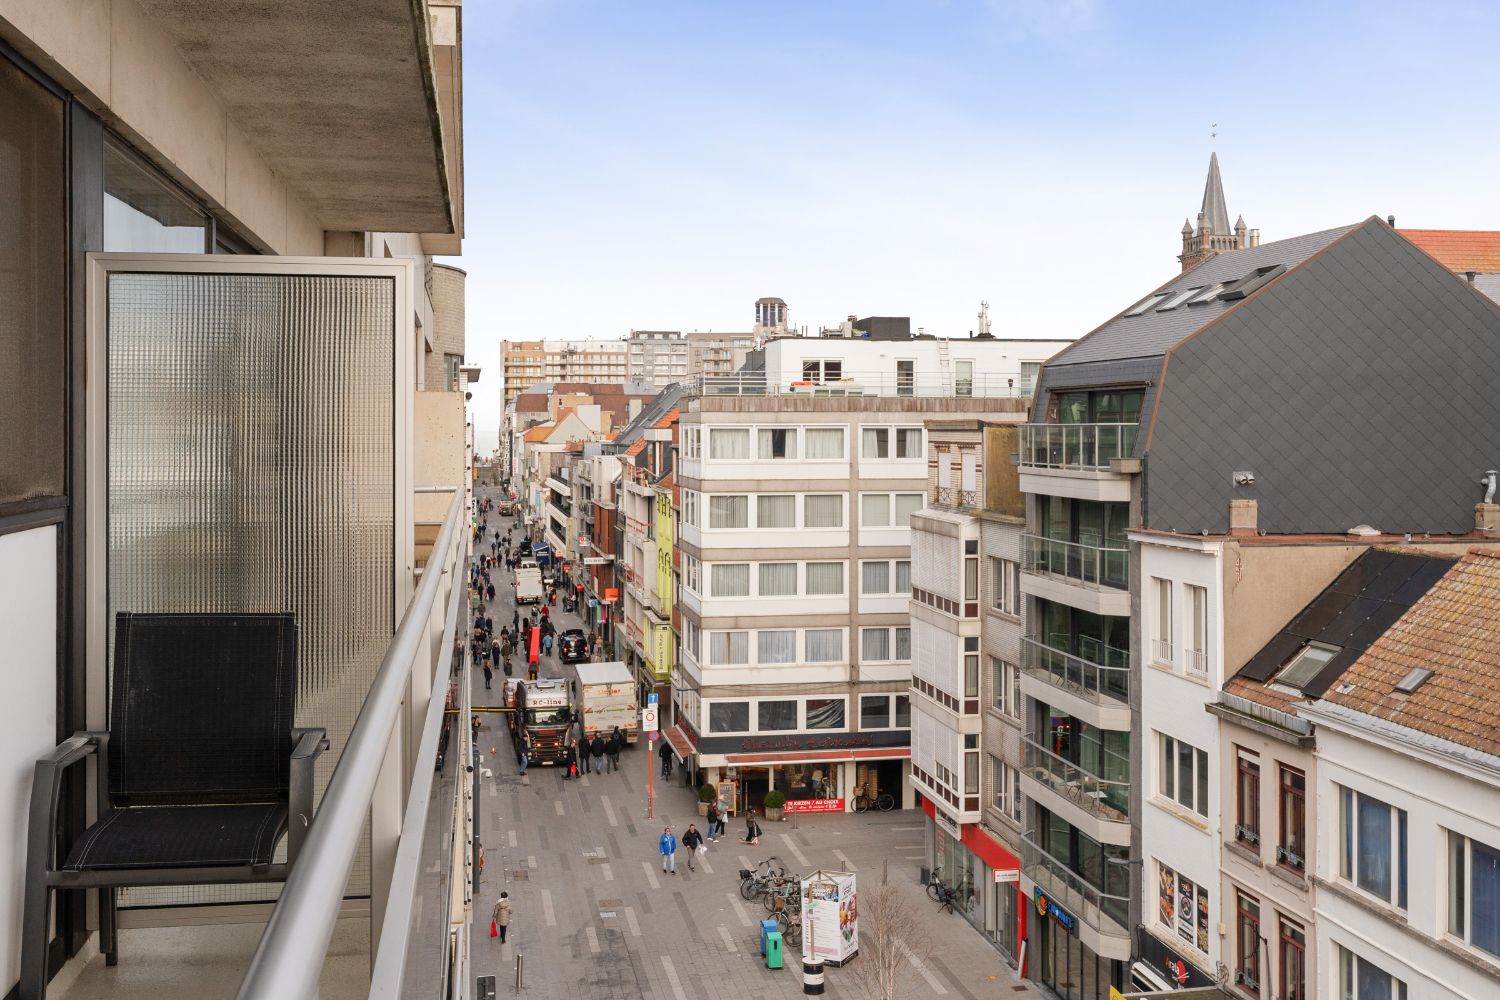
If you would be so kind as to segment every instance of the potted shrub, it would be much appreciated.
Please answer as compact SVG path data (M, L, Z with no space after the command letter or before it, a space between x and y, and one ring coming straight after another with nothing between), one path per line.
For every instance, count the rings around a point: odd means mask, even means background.
M785 796L781 791L773 789L764 796L763 801L766 819L773 822L782 820Z
M707 815L708 806L717 799L717 790L713 784L705 783L699 788L698 793L699 798L698 805L698 815L706 817Z

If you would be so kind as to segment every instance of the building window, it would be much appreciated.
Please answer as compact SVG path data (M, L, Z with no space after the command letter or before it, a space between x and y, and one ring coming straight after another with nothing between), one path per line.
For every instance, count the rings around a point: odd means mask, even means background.
M793 596L797 595L797 563L759 563L758 568L758 596L763 597Z
M1152 578L1156 604L1155 613L1155 633L1153 639L1153 656L1157 662L1168 664L1173 663L1172 630L1172 586L1171 581L1159 578Z
M803 434L805 458L809 460L843 460L845 456L845 436L843 428L805 428Z
M1168 933L1172 933L1205 955L1208 949L1209 911L1209 890L1158 861L1158 897L1157 920Z
M181 195L131 153L110 139L104 143L104 251L211 253L209 238L211 231L210 219L189 200Z
M709 457L714 460L745 460L750 458L750 433L748 428L709 428Z
M743 495L709 495L709 527L715 529L742 529L748 527L748 498Z
M1275 678L1275 682L1300 691L1317 676L1339 651L1339 647L1315 643L1309 643L1292 656Z
M839 629L809 629L804 632L805 662L813 663L837 662L842 658L843 646L843 632Z
M966 557L964 561L964 576L963 580L964 592L964 601L969 602L977 602L979 598L979 558L975 557Z
M682 490L682 521L685 525L695 527L699 526L699 512L701 495L696 491Z
M1235 973L1235 982L1253 996L1259 997L1261 976L1260 969L1260 909L1258 900L1241 892L1236 894L1236 909L1237 947Z
M1257 755L1249 751L1236 748L1236 814L1235 837L1237 841L1258 851L1260 838L1260 767Z
M709 702L709 732L717 734L722 733L749 733L749 703L745 701L735 701L731 702Z
M1004 763L999 757L990 756L993 791L993 806L1013 822L1019 823L1021 818L1021 797L1019 789L1019 774L1018 770Z
M461 355L445 353L443 357L444 385L445 391L459 391L466 387L461 382L461 373L462 359Z
M747 665L749 647L748 632L717 632L709 634L710 652L710 662L715 665Z
M796 496L789 495L761 495L756 498L758 528L788 529L796 527L795 509L796 505Z
M701 455L700 447L701 437L701 428L686 428L683 433L683 450L685 459L698 459Z
M810 730L839 730L847 728L846 713L846 700L842 698L809 698L806 703L806 711L807 715L806 728Z
M1158 733L1159 747L1158 793L1190 810L1206 817L1208 813L1208 758L1206 752L1164 734Z
M695 557L683 554L683 573L685 589L696 594L702 594L701 581L701 562Z
M766 460L797 459L797 430L793 428L760 428L758 432L758 458Z
M820 494L804 496L804 527L813 528L843 528L843 496L839 494Z
M861 593L868 595L881 595L890 593L890 562L883 561L865 561L861 563Z
M1339 1000L1407 1000L1407 985L1377 966L1340 945L1336 945L1339 965Z
M825 359L814 359L802 361L803 381L819 384L840 380L843 376L841 360Z
M890 696L886 695L861 696L860 730L890 728L891 717Z
M1307 1000L1306 932L1303 926L1278 913L1279 988L1278 993L1279 1000Z
M890 660L890 630L886 628L863 628L861 632L861 660L867 662L881 662Z
M1283 766L1280 770L1279 835L1277 861L1300 874L1305 871L1307 854L1305 836L1306 806L1306 779L1303 771Z
M796 630L759 630L757 634L757 662L761 664L789 664L796 662Z
M1448 932L1493 956L1500 957L1500 851L1456 833L1450 832L1448 894L1449 905Z
M1010 616L1019 616L1019 565L1015 561L991 557L990 562L992 586L991 605L994 610Z
M895 659L899 661L906 661L911 659L911 629L907 627L895 627L894 632L895 640L894 644L895 654Z
M1187 673L1198 676L1207 676L1207 666L1208 599L1206 588L1187 584L1186 589L1189 617L1184 663L1184 668Z
M861 525L865 527L908 527L911 514L922 508L925 494L917 493L869 493L861 495Z
M895 593L908 595L912 593L911 578L911 564L909 560L894 560Z
M840 562L808 562L806 566L806 595L811 596L835 596L844 594L844 564Z
M750 593L749 584L749 564L733 564L719 563L710 565L711 597L748 597Z
M906 459L923 457L923 429L908 427L865 427L862 432L862 457L866 459L886 459L891 458Z
M797 730L798 725L798 701L794 699L788 700L759 700L756 706L758 732L767 732Z
M1340 787L1340 877L1390 904L1405 910L1407 903L1407 813L1377 799L1349 788Z

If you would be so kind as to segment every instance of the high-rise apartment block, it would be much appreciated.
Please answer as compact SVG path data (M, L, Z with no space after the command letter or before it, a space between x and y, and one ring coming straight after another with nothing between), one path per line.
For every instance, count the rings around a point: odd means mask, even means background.
M629 369L626 343L622 341L599 340L547 340L543 341L507 341L502 344L502 358L504 403L509 404L520 394L538 382L624 383L628 381Z

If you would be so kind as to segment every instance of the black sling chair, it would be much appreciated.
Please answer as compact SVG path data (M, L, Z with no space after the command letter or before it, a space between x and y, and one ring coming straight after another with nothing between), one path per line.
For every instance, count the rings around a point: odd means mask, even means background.
M76 733L37 763L30 807L20 989L21 1000L45 1000L50 903L53 890L99 889L100 949L109 965L116 964L118 940L116 890L121 887L283 881L295 861L313 815L313 762L328 745L323 728L293 728L296 685L296 624L292 614L168 614L120 613L117 618L109 731ZM98 756L97 817L60 860L56 840L60 788L64 770L91 754ZM287 863L272 863L281 835L288 834Z

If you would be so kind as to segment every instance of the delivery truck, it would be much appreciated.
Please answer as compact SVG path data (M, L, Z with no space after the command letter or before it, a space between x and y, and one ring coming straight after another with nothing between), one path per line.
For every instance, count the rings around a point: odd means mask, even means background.
M518 742L523 733L529 738L531 746L530 762L531 766L560 764L564 761L566 742L573 724L574 711L567 683L557 679L520 682L514 685L514 712L511 717L513 739ZM507 689L507 703L511 696Z
M624 734L628 744L636 744L639 734L639 712L633 676L622 661L596 663L577 663L573 665L577 697L577 712L582 736L591 739L596 732L607 739L617 726Z
M530 558L521 560L515 571L515 592L517 604L538 604L544 599L544 590L540 570L535 560Z

